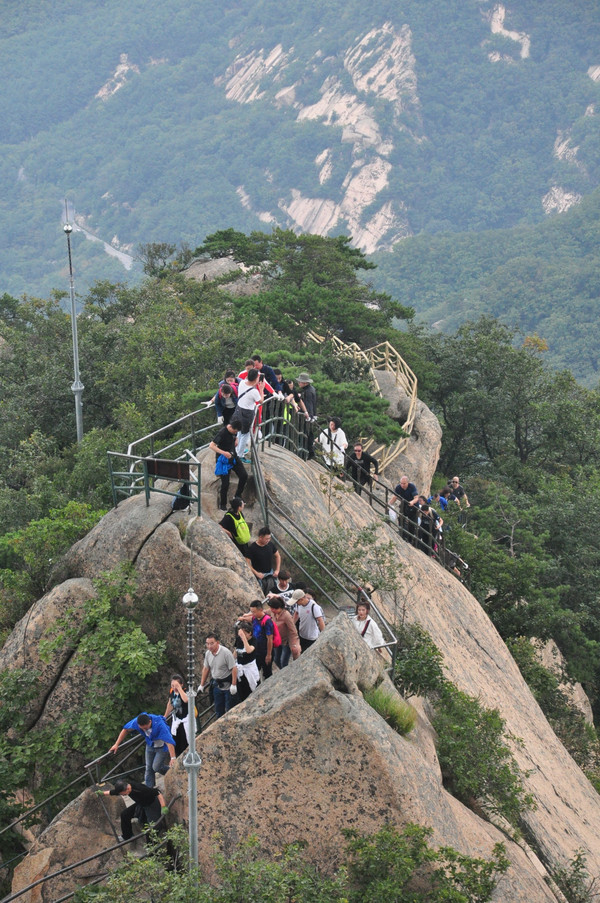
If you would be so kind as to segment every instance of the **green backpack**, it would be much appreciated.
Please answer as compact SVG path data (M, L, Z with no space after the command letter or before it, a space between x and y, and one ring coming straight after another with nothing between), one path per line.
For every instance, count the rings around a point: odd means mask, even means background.
M234 537L237 544L242 545L249 542L251 537L250 530L242 514L236 516L229 512L230 516L233 520L235 525L234 528Z

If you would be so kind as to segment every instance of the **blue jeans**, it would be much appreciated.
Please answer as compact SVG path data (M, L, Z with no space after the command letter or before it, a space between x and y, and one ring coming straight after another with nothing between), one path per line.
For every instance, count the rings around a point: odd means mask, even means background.
M232 707L233 699L228 687L227 689L220 689L214 679L212 682L212 689L216 718L220 718Z
M149 787L155 787L155 773L158 772L164 775L168 772L170 761L170 755L168 747L165 745L161 747L155 747L146 745L145 758L145 772L144 783Z
M291 650L288 644L283 644L278 647L274 647L273 652L273 661L280 670L288 665L291 655Z

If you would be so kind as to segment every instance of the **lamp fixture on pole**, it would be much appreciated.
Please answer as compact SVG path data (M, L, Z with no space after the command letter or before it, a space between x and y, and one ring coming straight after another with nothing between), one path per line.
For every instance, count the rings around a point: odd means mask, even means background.
M72 226L68 221L68 209L66 199L65 202L65 223L63 229L67 238L69 267L70 287L71 317L74 372L74 380L71 386L75 399L77 442L80 443L83 438L82 395L84 387L80 380L78 343L77 322L74 287L71 246L71 234L73 230Z
M195 656L194 613L199 600L191 585L183 597L182 602L187 614L187 620L188 684L188 732L189 748L183 760L183 764L188 773L188 805L190 870L198 870L198 821L197 798L197 776L202 763L201 757L196 750L196 730L195 701L196 697L195 678Z

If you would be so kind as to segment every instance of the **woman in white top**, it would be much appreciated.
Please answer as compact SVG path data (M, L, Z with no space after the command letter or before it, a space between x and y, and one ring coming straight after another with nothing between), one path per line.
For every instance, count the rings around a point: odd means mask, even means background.
M329 467L335 466L344 467L344 453L348 445L348 441L344 432L341 428L341 422L339 418L334 417L329 420L329 432L322 431L319 437L319 444L323 447L325 461Z
M356 615L352 618L352 622L359 633L371 648L384 645L385 641L379 627L370 616L370 602L364 601L357 605L356 610Z

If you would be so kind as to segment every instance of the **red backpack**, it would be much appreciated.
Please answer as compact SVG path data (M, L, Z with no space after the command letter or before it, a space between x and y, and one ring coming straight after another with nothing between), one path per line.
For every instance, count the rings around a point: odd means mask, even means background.
M264 630L265 620L272 620L274 630L273 635L273 647L280 647L282 644L281 636L278 627L273 618L272 618L266 613L260 623Z

